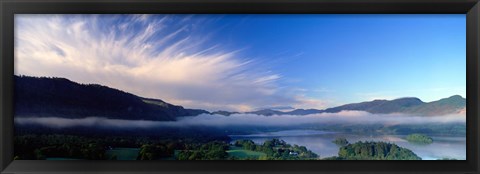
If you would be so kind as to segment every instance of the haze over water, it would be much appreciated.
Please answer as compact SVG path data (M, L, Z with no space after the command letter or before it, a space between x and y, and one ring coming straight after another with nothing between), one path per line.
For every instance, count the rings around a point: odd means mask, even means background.
M272 132L244 135L231 135L232 143L240 139L249 139L258 144L262 144L265 140L269 140L275 138L281 139L292 145L296 144L300 146L304 146L316 153L322 158L334 156L338 156L339 146L333 143L332 141L340 137L346 138L351 144L359 141L380 141L394 143L400 146L411 150L424 160L433 160L445 158L454 158L460 160L466 160L466 138L461 136L431 136L434 140L433 144L424 145L412 143L405 140L406 135L369 135L351 134L330 132L306 130L288 130L286 131Z

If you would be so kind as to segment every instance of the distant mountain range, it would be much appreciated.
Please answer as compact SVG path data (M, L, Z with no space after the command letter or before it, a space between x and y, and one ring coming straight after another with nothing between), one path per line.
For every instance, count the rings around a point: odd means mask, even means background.
M400 113L421 115L428 116L442 115L459 113L466 108L466 99L459 95L455 95L450 97L441 99L436 101L428 102L424 102L417 98L410 97L406 98L401 98L393 100L376 100L368 102L357 103L344 105L337 107L326 109L323 111L328 112L338 112L342 110L356 110L365 111L370 113L379 114Z
M335 113L346 110L360 111L364 111L375 114L388 114L395 113L412 114L422 116L434 116L452 114L461 114L466 112L466 99L458 95L455 95L450 97L431 102L424 102L417 98L412 97L402 98L391 100L376 100L365 102L348 104L336 107L324 109L325 110L311 109L296 109L292 111L285 112L269 109L260 110L245 113L269 116L274 115L303 115L323 113ZM233 114L223 111L221 115L228 115Z
M123 91L105 86L93 84L80 84L64 78L31 77L27 76L15 76L15 91L14 95L15 103L15 115L21 117L29 116L42 117L53 117L74 118L95 117L93 116L119 119L138 120L175 121L178 117L191 116L195 116L201 114L216 114L228 116L232 114L239 114L239 112L220 111L210 112L199 109L187 109L181 106L177 106L158 99L152 99L140 97ZM431 116L460 113L465 113L466 103L466 99L458 95L455 95L450 97L431 102L424 102L417 98L410 97L391 100L375 100L367 102L348 104L323 110L311 109L297 109L285 112L272 109L264 109L244 113L268 116L275 115L304 115L320 113L335 113L344 110L351 110L364 111L376 114L402 113L426 116Z
M295 109L294 107L288 106L274 106L270 107L263 107L255 109L253 110L266 110L271 109L269 110L285 111L290 111Z

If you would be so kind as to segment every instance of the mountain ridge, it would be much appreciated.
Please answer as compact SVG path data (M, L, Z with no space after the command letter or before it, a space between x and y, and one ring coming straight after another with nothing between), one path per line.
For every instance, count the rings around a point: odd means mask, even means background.
M415 97L406 97L390 100L377 100L355 103L347 104L322 110L314 109L296 109L292 111L286 112L277 111L278 115L303 115L323 113L336 113L342 111L348 110L355 111L363 111L368 112L374 114L389 114L394 113L413 114L421 116L430 116L452 114L460 113L465 112L466 104L466 99L458 95L454 95L447 98L443 98L439 100L430 102L425 102Z
M305 115L323 113L335 113L346 110L364 111L374 114L380 114L401 113L428 116L442 115L466 112L466 99L458 95L453 96L430 102L424 102L415 97L407 97L390 100L377 100L347 104L322 110L314 109L297 109L289 111L280 111L272 109L263 109L255 111L239 113L241 112L218 111L212 112L200 109L187 109L182 106L173 105L162 100L142 97L110 87L96 84L81 84L65 78L51 77L43 77L15 76L15 90L14 95L16 116L60 117L69 118L81 118L91 116L98 116L117 119L138 120L171 121L175 121L179 117L190 116L194 116L202 114L215 114L227 116L234 114L252 114L268 116L277 115Z
M203 113L209 113L208 111L196 109L186 109L181 106L177 106L158 99L152 99L144 98L113 88L96 84L80 84L69 80L65 78L57 78L18 76L14 76L15 88L14 94L15 108L15 116L22 116L52 117L75 118L93 117L95 116L118 119L135 120L175 121L177 117L197 115Z

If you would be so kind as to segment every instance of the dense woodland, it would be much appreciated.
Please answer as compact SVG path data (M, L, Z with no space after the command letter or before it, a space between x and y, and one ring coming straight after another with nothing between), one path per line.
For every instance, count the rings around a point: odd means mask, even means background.
M227 159L234 160L259 159L250 157L242 158L229 156L227 152L233 146L242 148L242 149L261 152L267 154L260 159L267 160L288 160L311 159L315 159L319 156L302 146L291 145L282 140L275 139L266 141L261 145L256 145L250 140L239 140L233 145L230 144L226 141L213 141L205 142L200 139L180 140L153 140L147 137L108 137L90 138L79 136L55 134L57 135L29 135L17 136L15 140L15 160L30 159L36 159L43 160L49 158L67 158L78 159L101 160L115 160L117 157L106 157L106 151L115 147L122 147L139 148L137 160L156 160L168 158L179 160L223 160Z
M355 143L340 147L337 159L348 160L420 160L422 159L410 150L405 148L399 147L398 145L389 143L381 142L360 142Z
M267 156L260 158L263 160L308 160L317 159L319 156L306 148L305 146L292 145L288 144L284 141L279 139L266 140L262 145L256 145L253 141L249 140L237 140L234 144L235 146L240 147L246 150L261 152L265 153Z
M27 160L36 159L42 160L50 158L86 159L93 160L116 160L116 156L107 156L106 153L113 148L118 147L139 148L136 160L160 160L164 159L179 160L317 160L321 159L319 155L314 153L303 146L291 145L282 140L278 139L267 140L262 144L256 144L250 140L238 140L232 144L227 141L213 140L215 141L205 141L200 138L198 139L178 140L168 139L157 140L147 137L104 137L90 138L79 136L54 134L56 135L29 135L17 136L15 139L15 160L29 159ZM400 147L394 144L382 142L358 142L350 145L346 139L338 139L340 143L345 143L346 145L339 147L338 156L334 157L322 158L325 160L422 160L414 153L408 149ZM229 155L228 151L235 148L239 148L247 152L256 152L265 155L257 156L235 156Z
M115 148L131 148L138 149L135 160L156 160L163 159L186 160L222 160L226 159L239 160L314 160L321 159L320 154L316 154L302 146L288 144L282 140L276 139L268 140L261 144L256 144L250 140L239 140L232 144L228 135L275 131L293 129L303 129L340 132L355 134L411 134L406 139L412 142L432 143L433 139L424 135L465 135L466 127L464 123L409 125L383 125L379 124L361 125L344 125L340 123L327 125L309 124L293 127L286 126L282 127L229 126L220 127L193 126L181 128L175 127L156 127L147 129L137 128L123 128L75 126L60 129L39 125L15 125L15 159L36 159L59 158L86 159L98 160L102 159L117 160L117 155L110 156L107 152ZM174 121L179 117L196 115L209 112L196 109L186 109L181 106L176 106L157 99L147 99L116 89L94 84L80 84L64 78L56 78L15 76L15 117L48 117L71 118L99 117L132 120ZM322 158L329 160L390 160L421 159L411 151L393 144L381 142L357 142L352 144L342 137L331 142L339 146L338 157ZM411 108L406 110L422 113L424 107L447 108L449 113L465 106L465 100L459 96L453 96L436 102L425 103L413 98L407 98L389 101L384 100L344 105L328 110L333 112L340 108L355 108L361 110L371 109L376 112L383 113L377 106L389 106L390 110L395 110L399 108ZM258 115L286 114L286 112L267 110L255 111ZM297 109L291 112L300 115L321 112L318 110L307 110ZM227 116L238 113L224 111L212 112ZM443 110L438 113L448 112Z
M94 160L107 159L105 155L106 151L114 147L119 147L140 148L140 152L138 156L138 160L152 160L173 155L174 150L187 148L192 145L202 141L201 138L197 139L181 140L156 140L149 137L100 137L96 138L70 135L25 135L15 137L15 159L45 159L49 157L63 158L86 159Z

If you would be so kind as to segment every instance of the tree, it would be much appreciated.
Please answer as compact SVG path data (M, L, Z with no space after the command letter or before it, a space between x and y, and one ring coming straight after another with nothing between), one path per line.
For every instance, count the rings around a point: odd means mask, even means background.
M433 143L433 139L430 137L424 134L411 134L406 137L407 141L414 143L425 144L429 144Z
M332 142L339 146L345 146L349 144L350 143L346 140L348 139L342 138L337 138L333 141Z
M398 145L382 142L361 142L361 141L354 144L350 144L346 146L340 147L338 155L339 158L350 160L408 160L421 160L421 158L411 151L411 150L397 146Z

